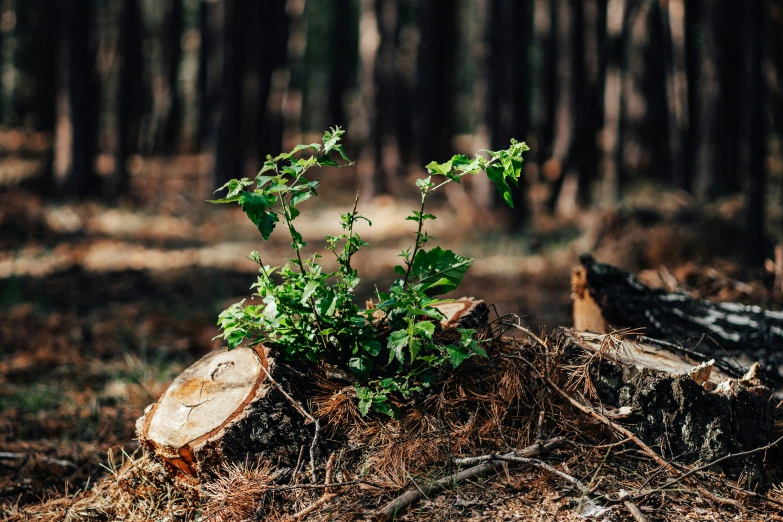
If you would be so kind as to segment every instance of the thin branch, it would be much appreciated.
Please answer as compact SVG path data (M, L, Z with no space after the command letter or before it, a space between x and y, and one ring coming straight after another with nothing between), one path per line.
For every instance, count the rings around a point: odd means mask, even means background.
M419 486L409 490L388 503L375 513L376 520L386 521L390 520L424 497L428 497L458 482L485 475L503 466L503 461L495 459L487 461L477 465L442 478L432 483ZM556 438L543 445L535 444L523 449L516 453L523 454L527 457L539 456L558 448L565 444L565 438ZM510 453L505 457L513 457L514 453Z

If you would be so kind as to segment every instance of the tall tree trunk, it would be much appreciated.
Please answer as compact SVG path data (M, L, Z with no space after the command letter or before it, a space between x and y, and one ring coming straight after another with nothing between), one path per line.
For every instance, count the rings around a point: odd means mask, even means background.
M624 46L617 45L608 60L605 77L604 94L603 164L604 174L602 192L602 205L612 207L619 199L622 174L622 118L623 102ZM607 21L606 32L608 40L621 40L627 0L608 0L607 5Z
M64 46L66 56L65 69L60 79L64 82L62 93L63 104L59 112L66 111L65 120L58 121L57 136L58 147L55 165L60 175L58 178L60 191L67 199L82 199L96 193L97 176L94 171L94 162L96 142L97 115L95 111L97 92L93 66L94 62L94 53L90 42L91 26L91 12L89 0L61 0L58 11L65 21Z
M345 112L345 98L349 89L352 85L352 61L357 43L356 34L346 20L353 21L353 13L354 9L352 0L333 0L332 5L331 34L330 71L327 109L328 125L333 126L338 125L344 127L348 124Z
M116 104L117 108L117 125L115 159L115 172L107 187L107 197L116 198L126 193L129 187L129 176L126 166L127 157L137 151L143 111L143 94L144 90L143 77L144 63L142 53L142 25L139 0L123 0L119 16L118 53L119 64L118 85Z
M359 83L361 99L361 114L357 114L352 120L351 126L355 129L356 140L360 147L357 163L357 173L358 191L363 198L370 199L381 193L387 192L385 181L376 170L376 155L378 108L376 101L378 86L377 68L376 63L378 59L381 38L376 0L362 0L361 4L359 28L359 40L360 76Z
M736 190L737 184L738 149L737 145L740 101L739 91L741 74L737 74L736 65L740 61L739 51L741 44L738 37L740 30L740 4L731 0L702 0L701 19L701 33L698 48L699 70L695 130L696 141L695 146L694 192L699 202L705 203Z
M399 38L399 6L397 0L376 0L376 12L380 41L375 64L375 111L374 133L375 175L379 181L377 187L379 193L394 193L395 180L400 173L401 162L396 133L397 83L395 63Z
M451 141L455 132L454 107L456 76L456 30L458 22L457 10L449 0L431 0L426 2L419 2L417 6L420 38L417 70L417 131L419 147L419 156L422 161L436 160L445 161L451 157L453 150Z
M289 34L289 23L284 2L272 2L271 5L258 5L256 16L256 31L260 37L259 47L256 52L256 60L255 64L258 84L257 98L256 139L256 152L259 163L264 161L266 154L276 155L282 148L283 124L283 106L287 85L285 66L287 59L286 51ZM279 22L270 26L267 21L271 19Z
M223 62L222 85L220 92L220 106L217 142L215 157L214 186L218 188L232 178L238 178L244 176L243 147L241 137L243 97L244 45L245 24L246 20L245 5L241 0L224 0Z
M304 92L307 74L305 61L305 57L307 48L308 22L307 12L308 0L288 0L287 8L290 19L290 31L287 50L288 79L285 96L283 139L284 149L292 148L301 141L302 129L302 115Z
M549 201L551 210L557 207L564 213L571 214L576 213L576 203L578 172L579 166L574 164L572 169L564 170L564 164L568 154L576 138L576 118L579 110L578 101L578 92L584 84L584 16L582 0L558 1L557 14L558 59L556 67L557 73L557 100L555 116L555 131L552 155L545 165L545 172L548 178L556 181Z
M219 93L222 83L221 79L222 61L221 51L222 45L223 10L218 2L210 0L200 0L199 5L199 20L200 44L198 62L198 92L199 117L198 140L200 152L214 151L215 146L218 122Z
M556 105L556 91L557 87L556 68L551 65L557 62L557 24L556 16L557 0L535 0L534 9L534 35L536 52L539 53L535 74L536 78L532 104L533 110L532 115L535 132L535 141L532 150L540 171L544 171L543 167L545 163L551 156L553 142Z
M754 267L762 267L765 257L765 186L766 140L764 109L765 93L762 69L762 52L763 26L762 17L763 5L759 2L744 2L744 28L743 43L744 47L743 96L744 104L742 166L745 180L746 214L746 241L745 250L747 265Z
M666 89L669 148L671 171L671 180L675 188L683 190L690 190L690 184L685 153L686 139L688 135L689 120L688 97L688 83L686 61L686 42L685 35L686 25L684 0L664 0L660 6L660 13L663 36L663 52L666 70Z
M167 98L168 102L167 113L163 125L161 143L163 151L171 153L176 151L177 142L181 134L182 104L179 83L179 75L182 58L182 47L181 43L183 26L183 0L171 0L169 9L166 15L166 23L165 44L163 48L163 59L166 69Z

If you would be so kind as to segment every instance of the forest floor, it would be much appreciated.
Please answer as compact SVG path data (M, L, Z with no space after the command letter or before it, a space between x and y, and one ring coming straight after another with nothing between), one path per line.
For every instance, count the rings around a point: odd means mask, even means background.
M215 324L219 311L248 295L257 266L244 256L259 249L266 264L279 264L287 254L288 244L280 238L263 245L254 227L238 209L206 205L200 196L203 183L189 175L166 176L166 163L134 179L134 199L111 207L96 203L50 204L31 191L0 186L0 514L11 519L45 499L74 499L136 450L134 422L181 371L210 350L221 346ZM496 306L499 313L516 312L532 330L570 324L570 271L580 253L591 250L598 259L640 273L650 284L679 288L701 297L777 306L768 299L769 273L745 271L737 261L737 246L723 238L739 237L738 202L731 201L698 210L678 195L652 199L643 195L613 212L590 211L572 219L537 216L524 231L513 234L503 231L505 216L450 206L445 199L435 204L437 219L428 230L438 244L477 259L457 295L472 295ZM412 241L411 222L403 220L415 201L380 197L371 203L361 201L358 209L374 223L358 231L372 246L356 256L354 265L364 279L358 292L361 302L391 282L397 253ZM308 246L322 245L324 235L337 231L340 211L350 210L352 181L346 173L321 191L336 194L323 202L313 200L298 222ZM535 515L548 520L564 503L555 492L540 485L515 490L505 481L491 496L509 516L533 520L530 506L551 498ZM449 509L465 520L486 510L466 489L464 493L423 504L418 512L427 520L427 513Z

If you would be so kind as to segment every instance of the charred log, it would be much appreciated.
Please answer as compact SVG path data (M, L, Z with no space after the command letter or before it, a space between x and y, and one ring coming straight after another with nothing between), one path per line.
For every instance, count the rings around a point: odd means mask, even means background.
M605 332L612 328L643 328L646 335L683 343L698 344L698 350L715 355L747 354L754 358L772 362L783 359L783 311L764 310L760 307L728 302L714 302L695 299L687 295L647 287L631 274L611 265L597 262L590 254L580 256L581 266L576 268L572 277L572 288L574 296L574 319L576 328Z

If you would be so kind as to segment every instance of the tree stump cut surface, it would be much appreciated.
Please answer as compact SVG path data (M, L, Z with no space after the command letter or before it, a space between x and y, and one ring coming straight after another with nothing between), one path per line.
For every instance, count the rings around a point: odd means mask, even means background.
M142 445L173 468L189 476L196 476L213 468L223 462L241 461L276 448L286 452L307 436L302 417L267 378L262 366L272 374L281 372L262 346L254 348L219 349L209 353L178 376L160 399L148 408L137 422L137 431Z

